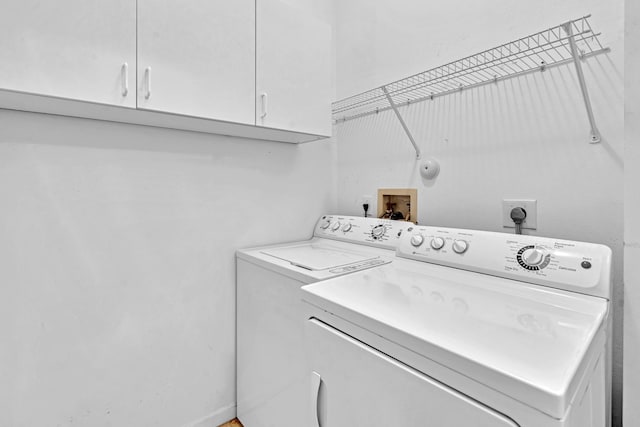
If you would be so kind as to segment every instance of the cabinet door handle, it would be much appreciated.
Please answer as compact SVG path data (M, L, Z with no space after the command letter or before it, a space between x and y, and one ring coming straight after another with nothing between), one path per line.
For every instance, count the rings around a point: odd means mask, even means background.
M145 69L146 86L146 90L145 99L149 99L151 95L151 68L150 66Z
M129 91L128 76L128 63L126 62L122 64L121 71L121 76L122 92L122 96L125 97L127 96Z
M268 105L267 100L268 102L267 93L263 93L261 94L262 108L262 113L260 117L263 119L267 116L267 109Z
M310 393L312 413L311 415L312 427L321 427L319 416L319 394L322 381L320 374L312 370L311 375L311 395Z

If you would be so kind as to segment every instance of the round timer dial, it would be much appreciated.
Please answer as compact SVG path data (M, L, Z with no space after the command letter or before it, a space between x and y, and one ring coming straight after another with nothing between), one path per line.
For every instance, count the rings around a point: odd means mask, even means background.
M550 261L550 254L547 254L543 248L532 245L528 245L521 248L517 253L516 257L519 264L524 268L531 271L537 271L546 267Z
M380 239L384 236L386 231L386 227L382 224L378 224L372 228L371 235L375 240Z

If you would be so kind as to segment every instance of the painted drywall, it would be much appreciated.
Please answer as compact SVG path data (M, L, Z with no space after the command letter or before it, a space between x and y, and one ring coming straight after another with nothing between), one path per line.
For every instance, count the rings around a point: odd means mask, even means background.
M625 5L625 193L624 199L625 209L624 255L625 259L624 272L625 291L624 306L624 396L623 403L624 423L626 427L640 425L640 408L637 403L637 398L640 394L640 366L637 361L640 354L640 263L640 227L638 223L640 216L640 3L634 0L626 0Z
M296 145L0 110L0 335L3 339L0 354L0 426L214 426L235 416L235 250L242 247L308 238L318 215L335 209L333 172L335 144L330 141Z
M590 13L592 23L612 51L583 63L596 118L604 140L599 144L588 144L589 127L573 64L400 108L425 157L432 156L440 161L441 173L433 183L421 180L413 148L392 112L386 112L335 125L338 146L338 210L347 214L360 214L363 194L375 196L378 188L418 188L418 219L420 223L503 232L500 200L507 198L537 199L538 229L526 233L607 244L614 251L613 335L613 408L615 425L620 425L622 378L623 154L623 0L608 1L582 0L523 2L454 0L445 2L353 0L340 5L336 20L337 90L339 99L507 42Z

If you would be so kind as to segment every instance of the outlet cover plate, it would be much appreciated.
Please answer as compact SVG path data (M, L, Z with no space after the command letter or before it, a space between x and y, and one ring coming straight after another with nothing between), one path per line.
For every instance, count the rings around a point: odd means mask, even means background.
M526 217L522 224L523 229L537 229L537 200L529 199L504 199L502 202L503 227L510 228L515 228L515 225L510 216L511 210L516 207L522 207L526 212Z

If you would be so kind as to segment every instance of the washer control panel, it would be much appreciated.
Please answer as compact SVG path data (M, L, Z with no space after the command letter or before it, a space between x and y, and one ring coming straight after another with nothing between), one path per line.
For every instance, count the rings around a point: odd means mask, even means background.
M416 226L410 222L390 220L367 217L342 216L338 215L323 215L318 221L314 230L314 237L326 238L348 242L356 243L388 249L397 249L401 237L408 227Z
M610 298L611 250L603 245L533 236L426 226L409 226L401 237L397 252L398 256L496 276L568 290L606 298Z

